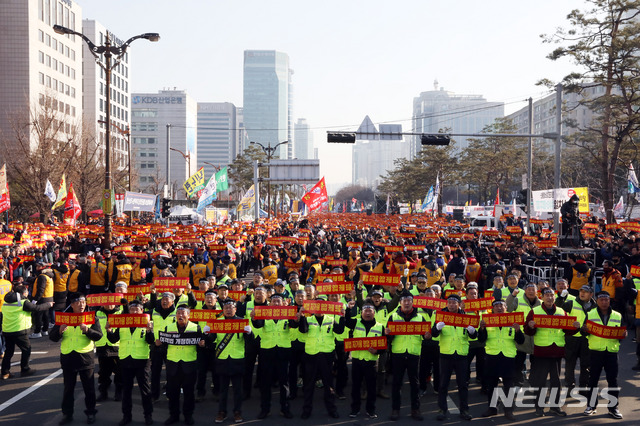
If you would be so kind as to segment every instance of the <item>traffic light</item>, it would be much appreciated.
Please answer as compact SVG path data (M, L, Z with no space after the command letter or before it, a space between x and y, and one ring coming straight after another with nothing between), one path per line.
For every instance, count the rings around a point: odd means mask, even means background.
M163 198L162 201L161 212L161 216L164 218L169 216L170 212L170 202L171 200L167 198Z
M355 143L356 139L356 135L357 134L353 133L327 132L327 142L332 143Z
M421 145L425 145L446 146L450 144L450 139L449 135L445 134L421 134Z

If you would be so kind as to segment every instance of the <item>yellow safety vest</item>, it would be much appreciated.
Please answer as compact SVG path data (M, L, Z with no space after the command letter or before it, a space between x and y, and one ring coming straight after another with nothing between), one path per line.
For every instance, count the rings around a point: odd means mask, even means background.
M78 353L88 353L94 351L94 342L84 334L79 326L68 326L62 334L61 353L65 355L74 351Z
M67 281L67 283L68 291L72 292L76 292L78 291L79 283L78 279L80 274L80 270L78 269L74 269L76 270L72 271Z
M501 354L508 358L515 358L516 352L515 336L516 332L512 327L508 326L502 327L486 327L487 334L487 338L485 346L486 355L496 355Z
M54 287L54 282L48 275L42 274L39 276L44 276L46 280L46 284L45 289L43 293L42 298L51 298L53 297ZM33 285L32 296L35 296L37 292L37 278Z
M262 349L270 349L276 347L287 348L291 348L291 337L289 325L289 320L280 320L276 321L274 320L268 319L264 321L264 327L261 328L261 334L260 345Z
M32 317L30 312L24 311L23 306L26 300L20 300L13 303L4 303L2 314L2 329L4 333L12 333L31 329L32 324Z
M313 315L307 318L308 328L305 341L305 352L309 355L314 355L321 352L324 353L329 353L335 351L335 334L333 330L335 323L334 315L324 315L322 319L322 324L318 323L316 316Z
M379 337L384 335L384 327L381 323L377 322L370 328L369 332L367 332L365 327L363 324L361 319L358 319L355 326L353 330L353 338L374 337ZM378 359L378 355L370 353L368 350L362 350L358 351L352 351L352 359L358 359L366 361L374 361Z
M197 345L173 345L169 344L167 350L167 360L174 362L195 362L197 358ZM185 329L185 332L197 332L198 324L189 321ZM178 326L175 322L168 325L166 329L167 333L178 333Z
M115 265L117 272L116 282L121 281L125 282L129 287L130 283L133 266L130 264L118 264L120 265Z
M146 332L146 328L135 328L132 334L130 327L119 328L119 358L124 359L128 357L135 359L149 359L150 349L149 344L145 341Z
M191 265L189 263L183 264L178 262L178 266L176 268L176 277L187 278L189 277L191 269Z
M229 341L228 343L219 355L218 359L243 359L245 352L245 345L244 340L243 333L234 333L233 337ZM228 334L224 333L218 333L216 336L216 349L225 336ZM219 321L227 320L223 316Z
M394 335L391 344L391 352L397 354L410 353L408 354L419 356L421 351L421 347L423 338L419 335ZM406 322L396 311L389 317L388 322ZM421 322L425 319L420 315L416 315L408 322Z
M100 310L95 313L95 317L100 323L101 330L106 330L106 325L108 318L107 314L103 311ZM102 338L95 343L96 347L113 346L117 347L119 343L112 343L108 340L106 331L104 332ZM122 307L119 307L114 314L118 314L122 312Z
M590 334L588 338L589 349L592 350L601 352L606 351L612 353L618 353L620 345L620 340L616 339L609 339L603 338ZM619 312L612 310L608 322L605 326L614 327L621 327L621 321L622 317ZM600 325L604 325L598 313L598 308L595 308L588 312L587 319Z
M440 354L451 355L455 353L459 355L464 356L468 355L469 347L469 338L466 327L462 327L447 325L441 330L439 335L440 349Z
M164 330L169 325L175 322L175 310L169 314L165 319L158 312L154 310L152 313L153 328L154 332L154 337L156 341L159 337L159 332Z
M64 273L64 274L57 270L54 270L54 292L63 292L67 291L67 282L69 277L69 273Z
M537 328L534 337L534 346L547 347L555 343L559 347L565 347L565 337L563 329L541 328ZM548 315L541 305L533 308L533 315ZM566 313L563 309L556 307L553 315L558 316L565 316Z

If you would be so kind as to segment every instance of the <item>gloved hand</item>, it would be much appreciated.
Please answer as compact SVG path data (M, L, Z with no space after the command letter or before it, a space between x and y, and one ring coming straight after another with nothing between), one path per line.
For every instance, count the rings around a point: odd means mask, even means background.
M246 334L250 334L252 331L252 330L251 326L248 325L244 327L244 331Z
M568 292L568 291L569 290L565 289L561 292L561 297L565 298L566 296L567 298Z
M205 333L209 333L211 329L210 330L210 326L206 325L203 328L203 332Z
M467 330L469 334L471 334L475 333L476 329L472 326L471 325L467 327Z
M445 325L445 323L441 321L436 324L436 329L440 331L441 330L442 330Z

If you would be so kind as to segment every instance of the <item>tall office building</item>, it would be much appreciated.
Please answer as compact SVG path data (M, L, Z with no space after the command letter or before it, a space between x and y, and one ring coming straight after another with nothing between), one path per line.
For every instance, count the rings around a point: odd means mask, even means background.
M413 105L413 133L438 133L440 129L448 129L452 133L479 133L484 127L493 123L496 118L504 117L504 102L489 102L481 95L460 95L446 91L442 88L438 89L438 82L434 81L434 90L421 93L419 97L414 98ZM421 149L420 136L414 136L411 143L409 155L412 160ZM468 139L464 137L455 137L457 150L461 151L468 146Z
M238 130L237 109L234 104L226 102L218 103L198 103L198 138L197 142L198 162L198 167L204 167L205 171L205 178L208 179L214 172L214 168L211 164L217 167L225 167L232 163L237 154L237 148L239 140L240 131Z
M310 129L310 126L305 118L299 118L295 124L294 139L294 144L295 150L292 158L301 159L314 159L314 152L313 135Z
M244 56L243 108L244 122L249 141L258 142L265 146L274 146L279 143L290 139L292 132L290 128L292 117L291 99L292 71L289 66L289 59L288 54L271 50L246 50ZM290 147L283 149L281 145L273 156L281 158L288 158Z
M184 91L175 90L162 90L157 93L133 93L132 98L132 142L135 167L139 176L138 188L145 192L161 194L163 186L167 181L167 152L169 152L170 181L175 198L185 198L183 184L197 169L198 160L197 147L197 102Z
M59 133L60 140L68 141L67 135L71 133L73 124L81 122L82 114L82 39L76 36L56 34L53 30L54 25L59 24L78 32L82 31L81 25L82 13L80 6L70 0L63 1L24 0L2 2L0 9L0 107L0 137L7 139L14 137L14 126L33 126L30 114L36 112L46 105L55 111L56 119L65 122ZM37 139L36 131L32 131L32 147Z
M118 65L114 67L111 73L111 127L112 169L128 169L129 143L126 133L130 128L131 119L130 114L130 74L129 59L130 51L128 50ZM87 45L83 42L83 80L84 84L83 97L83 103L84 117L94 130L99 143L104 143L106 133L106 73L96 62ZM107 35L112 45L118 46L125 42L110 32L98 22L93 20L83 20L82 33L97 45L104 45Z

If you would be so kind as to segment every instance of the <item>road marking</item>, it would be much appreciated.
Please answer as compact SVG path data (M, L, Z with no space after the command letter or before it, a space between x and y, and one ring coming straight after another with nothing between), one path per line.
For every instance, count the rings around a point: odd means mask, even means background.
M35 351L31 352L31 354L46 354L49 352L47 351Z
M447 403L448 411L452 414L460 414L460 412L459 410L450 396L447 395Z
M14 404L16 402L38 389L57 377L62 374L62 369L58 369L58 370L50 374L49 376L33 385L7 401L0 405L0 412Z

